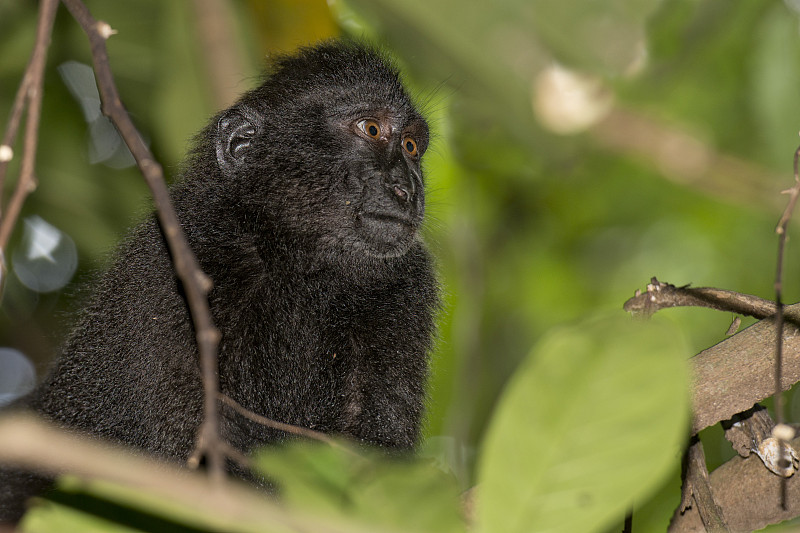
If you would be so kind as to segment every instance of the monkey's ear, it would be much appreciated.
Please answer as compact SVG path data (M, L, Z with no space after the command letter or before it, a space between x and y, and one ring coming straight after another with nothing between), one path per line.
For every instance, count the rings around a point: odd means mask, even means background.
M256 120L246 110L233 108L225 112L217 122L216 135L216 152L218 164L222 170L227 172L233 170L242 160L253 138L256 134Z

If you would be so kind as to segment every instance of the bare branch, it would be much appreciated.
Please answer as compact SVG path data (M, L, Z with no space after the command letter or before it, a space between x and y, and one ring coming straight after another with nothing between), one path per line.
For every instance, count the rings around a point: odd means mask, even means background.
M728 526L732 531L753 531L800 515L800 478L796 475L786 480L787 509L782 509L780 503L780 486L776 481L776 475L766 469L756 455L752 454L748 458L735 457L713 471L709 476L711 489L715 500L721 509ZM697 510L693 508L680 515L676 513L669 528L669 533L698 532L705 531ZM790 444L796 448L800 445L800 439L794 439Z
M194 12L196 23L196 40L203 49L200 55L203 59L206 70L206 78L211 89L211 94L215 107L220 109L229 107L239 97L235 81L243 79L244 68L233 37L236 33L232 16L230 10L232 4L223 0L193 0L190 4Z
M785 235L800 193L800 175L798 171L798 161L800 158L800 148L799 146L795 152L793 163L795 184L791 189L782 192L790 195L789 201L776 228L776 232L780 235Z
M772 319L764 319L697 355L690 360L693 377L692 396L694 417L692 427L693 434L720 421L730 419L736 414L748 410L756 403L774 394L775 383L773 379L775 326ZM800 323L800 303L785 308L786 322L784 336L782 390L787 390L800 380L800 329L796 324Z
M634 296L625 302L623 309L628 312L649 316L661 309L680 306L703 307L764 319L775 314L775 303L758 297L727 290L707 287L692 288L687 286L680 287L659 281L653 276L644 293L637 290Z
M694 509L699 516L706 531L713 532L725 532L729 530L724 518L722 511L716 501L709 480L709 476L706 464L702 442L695 435L685 453L683 464L682 502L675 512L674 521L689 509Z
M293 513L258 491L242 483L223 480L220 485L205 477L169 464L148 459L129 449L101 443L95 438L82 438L25 415L0 416L0 462L31 470L56 474L69 473L87 481L104 480L147 492L155 501L162 500L185 509L184 517L188 520L187 524L219 531L257 531L267 528L274 528L279 531L334 533L364 533L368 530L353 523L345 524L330 516L320 519L305 513Z
M0 223L0 253L5 249L25 199L37 187L34 170L42 102L44 70L46 57L58 4L58 0L43 0L40 7L34 49L13 104L11 115L3 141L4 157L0 159L0 191L4 182L5 174L13 152L12 146L16 137L22 113L22 109L26 101L28 105L22 159L19 178L17 184Z
M238 413L248 419L258 424L274 429L309 439L320 441L335 447L342 448L336 441L326 434L306 428L276 421L272 419L259 415L243 407L225 394L219 393L218 398L224 404L232 408Z
M30 63L16 93L11 112L1 146L3 151L2 157L0 157L0 199L2 199L2 193L4 189L5 179L9 164L14 155L13 148L21 121L28 93ZM42 9L40 16L45 12Z
M758 446L762 441L771 436L771 431L775 424L765 407L756 404L753 408L743 413L735 415L732 419L722 422L725 433L725 438L730 441L735 451L742 457L747 457L753 452L757 450Z
M781 208L780 202L772 185L783 178L769 174L768 170L740 157L718 151L708 142L686 130L640 113L617 106L607 117L590 130L590 135L598 144L615 153L643 161L659 171L667 179L682 186L702 191L750 207L756 203L769 208Z
M784 405L781 387L783 359L784 307L782 301L783 272L785 249L788 225L790 220L800 192L800 179L798 175L798 156L800 156L800 146L794 153L794 173L795 185L788 191L790 199L776 228L776 232L779 238L775 280L774 284L776 312L775 358L774 373L775 378L774 403L777 425L784 426ZM784 479L781 483L781 506L786 509L786 485ZM780 462L784 464L791 464L791 459L783 456L783 447L780 447L781 453Z
M797 471L800 461L796 452L787 442L792 439L776 439L774 429L776 425L765 407L757 404L753 408L743 413L735 415L733 419L722 422L726 438L741 457L748 457L752 453L758 456L769 470L780 477L790 477Z
M162 168L156 161L139 134L121 102L109 64L105 41L113 32L107 23L95 20L85 5L79 0L62 0L89 38L97 80L102 102L103 113L114 123L134 157L152 193L158 217L172 255L176 273L183 285L197 338L204 389L204 420L199 430L201 436L198 440L202 453L206 458L209 475L218 482L224 477L223 445L220 441L218 414L216 402L218 388L217 363L217 349L220 336L211 319L207 297L212 283L202 271L189 247L170 200L168 190L164 181Z

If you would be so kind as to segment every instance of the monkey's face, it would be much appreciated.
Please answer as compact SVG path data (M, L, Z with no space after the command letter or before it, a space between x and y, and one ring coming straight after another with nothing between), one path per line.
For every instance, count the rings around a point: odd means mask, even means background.
M342 120L333 119L332 128L341 150L347 154L329 176L332 185L330 193L332 218L336 220L339 231L329 235L341 245L371 256L392 257L404 254L414 241L424 216L424 184L420 162L428 143L428 126L418 114L410 117L396 110L373 110Z
M425 198L421 159L428 145L428 125L412 108L343 105L327 104L284 109L280 114L293 128L272 125L275 121L241 109L227 113L219 121L218 161L239 183L246 181L245 201L261 212L253 218L268 220L282 231L315 246L329 258L342 254L389 258L402 255L413 245L423 219Z
M215 133L217 161L225 176L230 179L249 220L264 223L263 231L277 239L282 234L307 250L317 250L326 257L398 257L414 244L424 213L424 187L420 162L428 144L429 128L410 100L396 71L379 55L365 48L333 45L314 49L284 60L266 82L220 116Z

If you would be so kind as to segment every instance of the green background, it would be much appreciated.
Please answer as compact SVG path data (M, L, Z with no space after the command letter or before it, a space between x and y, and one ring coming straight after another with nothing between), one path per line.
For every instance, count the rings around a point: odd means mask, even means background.
M623 302L653 277L678 285L715 286L771 298L778 239L773 232L786 199L778 193L792 185L791 165L800 127L800 41L797 3L672 0L603 1L505 0L499 2L354 0L346 2L254 0L227 3L227 27L239 70L227 87L236 94L253 86L268 55L343 33L380 42L398 58L419 101L430 118L435 138L425 161L429 191L427 239L438 260L445 298L433 368L426 433L465 486L475 480L475 460L501 392L534 344L554 328L599 314L620 313ZM37 214L75 239L81 261L75 282L59 293L35 294L9 275L0 313L0 346L12 346L26 353L43 373L68 325L70 311L119 238L149 211L148 194L136 170L88 164L86 120L55 69L68 60L90 63L87 40L61 7L49 53L37 170L40 185L25 204L23 217ZM119 31L108 42L110 58L122 98L171 180L193 135L225 100L209 86L215 71L203 51L194 3L142 0L135 2L87 2L94 15ZM544 75L557 65L590 78L599 101L612 103L606 118L568 135L552 131L534 108ZM0 0L0 123L4 123L34 40L35 3ZM699 308L665 311L685 337L687 357L723 339L732 316ZM790 236L799 229L791 225L784 294L786 302L798 300L798 252ZM734 454L714 429L706 433L710 468ZM677 461L673 478L653 501L663 515L677 504ZM800 403L789 399L789 420L800 419ZM9 256L21 236L20 222L10 245ZM7 199L15 180L9 179L2 194ZM634 131L630 120L647 128Z

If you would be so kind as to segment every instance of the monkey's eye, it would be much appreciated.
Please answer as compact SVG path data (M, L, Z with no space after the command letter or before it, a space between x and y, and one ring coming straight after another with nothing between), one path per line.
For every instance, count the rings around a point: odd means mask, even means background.
M375 121L370 119L366 119L358 122L359 128L369 137L373 139L379 139L381 136L381 128L379 124Z
M418 154L418 150L417 145L414 139L408 136L403 138L403 147L407 154L412 157L416 157Z

